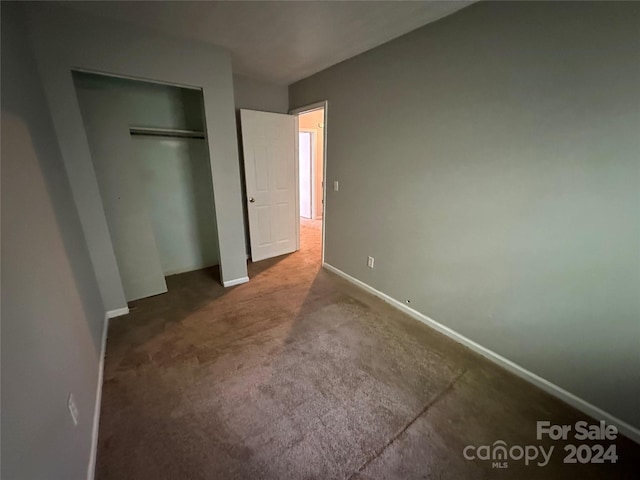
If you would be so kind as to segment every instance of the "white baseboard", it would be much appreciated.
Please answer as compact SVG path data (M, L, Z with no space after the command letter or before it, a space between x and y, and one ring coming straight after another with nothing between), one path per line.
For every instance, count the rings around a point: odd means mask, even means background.
M123 307L125 308L121 308L108 311L106 314L108 318L113 318L121 316L126 315L130 312L128 307Z
M102 392L104 369L104 365L106 350L106 345L109 321L109 311L104 316L100 354L98 368L98 379L96 389L95 405L93 418L92 433L91 448L87 474L87 480L93 480L95 477L95 472L97 456L98 438L99 424Z
M620 432L640 445L640 429L635 427L556 385L487 348L443 325L397 300L327 263L322 263L324 268L381 299L412 317L454 340L464 345L477 353L563 401L586 414L598 420L604 420L608 424L614 424Z
M247 276L239 278L233 280L225 281L221 282L225 288L234 286L249 282L249 278L250 277Z

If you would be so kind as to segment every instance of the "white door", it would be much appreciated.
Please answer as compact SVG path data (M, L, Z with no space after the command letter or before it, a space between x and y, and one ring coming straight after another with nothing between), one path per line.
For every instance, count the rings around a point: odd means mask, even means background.
M300 197L300 216L306 218L312 218L312 149L312 136L311 132L299 132L299 175Z
M241 125L242 131L251 253L253 262L295 251L297 244L298 222L295 144L295 119L292 115L277 114L242 109L241 114Z

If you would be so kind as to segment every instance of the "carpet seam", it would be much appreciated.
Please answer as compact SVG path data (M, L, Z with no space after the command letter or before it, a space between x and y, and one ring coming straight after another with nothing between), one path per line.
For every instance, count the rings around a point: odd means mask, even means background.
M445 388L431 399L427 403L416 416L415 416L402 428L380 449L376 452L368 459L355 471L346 479L348 480L353 479L355 475L360 473L372 462L377 458L403 434L424 414L450 391L458 381L467 371L467 369L463 369Z

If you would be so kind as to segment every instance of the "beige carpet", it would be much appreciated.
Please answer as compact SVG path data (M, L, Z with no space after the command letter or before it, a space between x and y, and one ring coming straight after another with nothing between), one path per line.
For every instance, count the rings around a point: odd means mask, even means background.
M527 466L513 461L506 470L492 469L490 462L465 460L461 453L466 444L483 445L501 439L511 445L535 444L535 420L571 423L582 417L579 413L320 268L320 223L302 220L301 252L249 265L251 282L225 290L218 283L216 268L168 277L169 293L131 303L132 314L110 322L100 427L97 479L102 480L325 479L522 478L638 478L640 448L626 439L617 441L619 461L616 465L564 465L560 442L548 467Z

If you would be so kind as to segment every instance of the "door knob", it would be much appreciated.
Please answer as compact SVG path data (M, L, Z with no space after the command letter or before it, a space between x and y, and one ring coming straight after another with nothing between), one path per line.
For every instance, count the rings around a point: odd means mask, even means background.
M250 203L255 203L255 199L252 197L250 197L249 200Z

